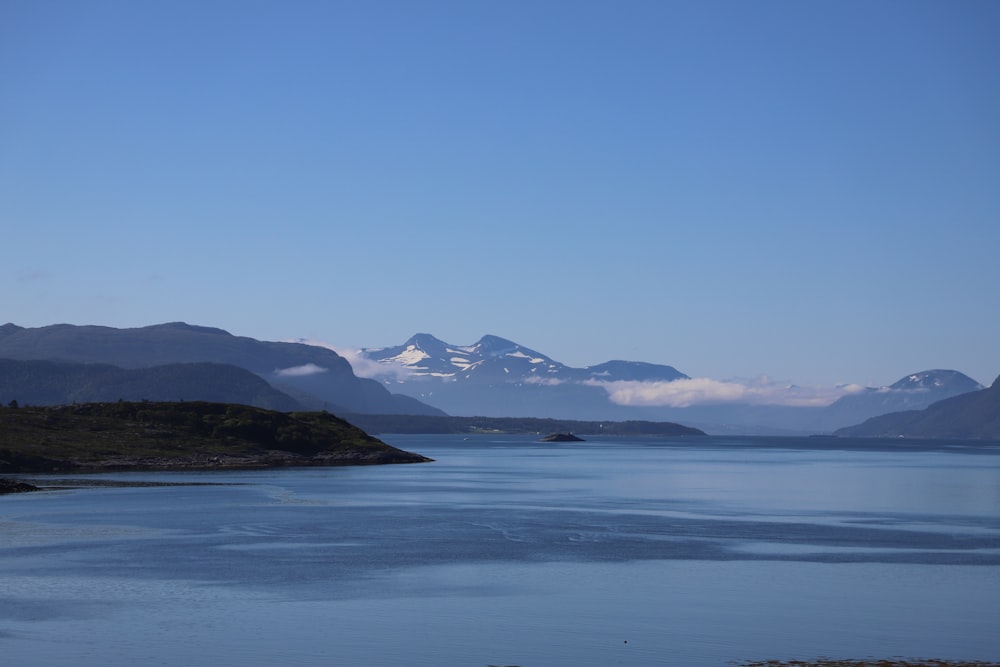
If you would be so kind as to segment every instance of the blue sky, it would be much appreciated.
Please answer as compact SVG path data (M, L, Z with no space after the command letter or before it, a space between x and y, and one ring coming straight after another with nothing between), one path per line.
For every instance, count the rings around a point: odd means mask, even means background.
M102 1L4 0L0 5L0 320L33 327L60 322L127 327L182 320L263 339L313 338L342 347L394 346L419 331L462 345L489 333L504 336L570 365L586 366L617 358L669 364L694 377L728 379L760 376L806 385L887 384L913 371L953 367L988 385L1000 372L996 343L1000 329L1000 4L992 1L642 2L427 2Z

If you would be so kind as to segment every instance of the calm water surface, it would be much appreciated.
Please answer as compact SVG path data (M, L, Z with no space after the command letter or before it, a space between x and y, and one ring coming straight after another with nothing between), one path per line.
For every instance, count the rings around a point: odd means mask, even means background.
M580 444L540 444L522 436L385 436L392 444L436 458L431 464L231 473L102 475L100 479L211 482L219 485L77 489L0 497L0 647L5 663L53 666L394 665L416 666L721 665L743 659L894 656L1000 660L1000 446L812 439L596 439Z

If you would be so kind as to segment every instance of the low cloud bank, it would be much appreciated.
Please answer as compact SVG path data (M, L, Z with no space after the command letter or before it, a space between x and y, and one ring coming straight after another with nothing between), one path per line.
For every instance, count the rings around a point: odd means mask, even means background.
M847 385L832 387L807 387L775 383L765 376L749 381L720 381L707 378L682 379L666 382L616 381L588 380L585 384L603 388L613 403L625 406L674 407L680 408L703 404L740 403L762 405L779 405L801 407L824 407L842 396L864 390L860 385Z

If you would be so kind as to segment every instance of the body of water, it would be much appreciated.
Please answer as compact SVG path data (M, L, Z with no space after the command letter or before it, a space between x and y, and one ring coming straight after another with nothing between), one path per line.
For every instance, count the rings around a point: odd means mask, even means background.
M606 438L568 444L537 443L532 437L384 436L391 444L435 458L429 464L217 473L134 473L95 476L104 480L194 482L186 486L79 488L0 497L0 651L9 664L60 666L389 665L432 667L506 665L527 667L631 665L724 665L738 660L889 656L1000 660L1000 445L763 438Z

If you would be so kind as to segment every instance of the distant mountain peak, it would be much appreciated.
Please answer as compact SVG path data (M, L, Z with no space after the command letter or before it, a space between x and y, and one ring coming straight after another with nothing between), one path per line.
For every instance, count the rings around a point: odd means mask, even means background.
M416 333L407 340L406 345L412 345L432 347L443 346L445 343L431 334L425 333Z
M501 355L513 350L520 348L518 344L498 336L489 334L482 337L472 346L472 349L481 353L491 356L496 356Z
M912 374L898 380L887 388L891 390L916 391L925 391L947 389L959 390L963 392L976 390L984 388L979 383L962 373L954 370L938 369L931 369Z
M678 371L674 367L644 362L617 360L612 360L582 369L596 380L611 378L620 378L627 377L633 380L652 382L668 382L680 379L691 379L687 375Z

